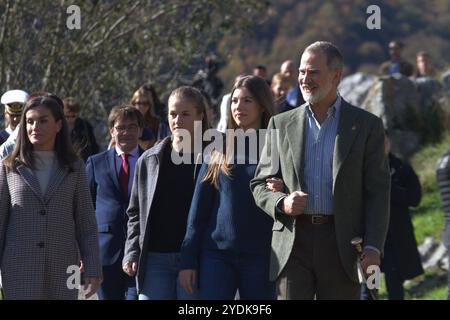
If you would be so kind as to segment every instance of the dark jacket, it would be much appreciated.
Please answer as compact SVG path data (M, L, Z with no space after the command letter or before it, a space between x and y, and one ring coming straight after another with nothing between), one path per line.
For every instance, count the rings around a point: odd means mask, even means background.
M402 74L405 76L409 77L413 75L414 73L414 67L412 64L405 60L400 60L399 65L401 75ZM381 64L381 65L379 69L379 75L388 75L390 74L389 69L392 62L393 61L389 60Z
M404 280L411 279L423 273L423 271L415 237L409 207L415 207L420 203L421 197L421 190L420 181L410 165L409 165L390 153L389 158L391 177L391 210L388 233L385 245L385 254L389 254L388 251L393 252L396 257L397 268ZM382 261L381 270L391 267L386 265Z
M87 121L80 118L77 118L73 129L70 134L72 143L76 152L81 159L85 162L89 156L99 153L99 147L96 141L92 126Z
M289 103L287 100L283 100L276 105L277 109L276 111L278 115L279 114L288 111L289 111L295 108L295 107L290 104Z
M114 158L117 155L115 149L111 149L88 158L86 165L89 186L96 214L99 235L100 253L103 266L113 265L123 255L124 245L126 238L127 219L126 212L129 202L124 196L121 190L116 170ZM139 149L139 154L143 153L143 149Z

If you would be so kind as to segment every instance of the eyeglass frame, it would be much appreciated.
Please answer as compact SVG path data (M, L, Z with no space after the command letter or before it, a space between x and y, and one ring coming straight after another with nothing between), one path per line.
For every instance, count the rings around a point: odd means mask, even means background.
M140 128L138 124L129 124L131 125L123 126L114 126L114 128L118 133L122 133L126 131L135 132L139 130Z

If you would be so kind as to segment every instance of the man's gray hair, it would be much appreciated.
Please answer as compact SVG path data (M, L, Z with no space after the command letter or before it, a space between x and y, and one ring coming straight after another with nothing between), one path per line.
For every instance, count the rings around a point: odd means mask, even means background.
M315 52L320 51L324 53L326 57L327 61L327 66L334 70L343 69L343 57L339 50L335 45L330 42L324 41L317 41L308 46L303 52Z

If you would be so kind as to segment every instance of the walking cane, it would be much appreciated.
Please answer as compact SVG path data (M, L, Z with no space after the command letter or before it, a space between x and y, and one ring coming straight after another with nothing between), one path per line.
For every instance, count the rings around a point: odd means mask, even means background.
M355 249L358 255L358 259L357 264L358 271L363 284L365 284L373 300L379 300L378 291L376 288L370 290L367 286L367 279L364 271L361 264L363 251L362 246L363 241L361 237L356 237L351 240L351 243Z

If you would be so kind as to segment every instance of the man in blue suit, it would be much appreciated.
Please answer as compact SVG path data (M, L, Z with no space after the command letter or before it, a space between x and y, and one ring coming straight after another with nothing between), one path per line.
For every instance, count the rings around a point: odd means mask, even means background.
M122 271L122 261L126 237L127 219L126 211L128 207L136 161L144 151L138 146L138 139L141 135L144 125L144 120L142 114L132 106L117 106L112 109L108 119L108 124L114 147L111 149L88 158L86 166L90 189L96 212L99 236L100 248L103 270L103 282L98 293L100 299L105 300L137 300L136 283L134 277L130 277Z

